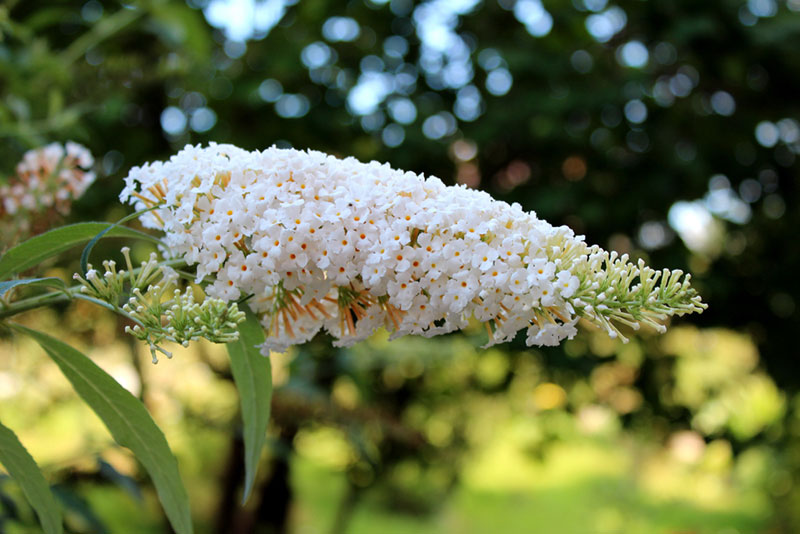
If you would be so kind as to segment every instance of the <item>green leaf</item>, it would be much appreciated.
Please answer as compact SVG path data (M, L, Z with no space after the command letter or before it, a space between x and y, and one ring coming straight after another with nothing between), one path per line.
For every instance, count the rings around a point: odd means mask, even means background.
M252 313L248 313L245 321L239 325L239 340L227 344L233 377L239 392L242 413L245 454L245 484L243 498L243 504L248 499L254 482L262 450L266 440L266 432L270 415L272 388L271 366L269 357L263 357L256 346L265 341L264 329Z
M201 11L190 8L185 4L177 3L151 2L149 6L149 14L153 23L150 30L160 40L166 41L170 47L179 47L193 55L195 60L201 62L206 61L210 54L209 28L204 19Z
M94 534L110 534L108 529L103 520L101 520L87 499L80 494L80 486L59 485L55 485L51 488L56 498L61 504L65 516L69 518L67 522L68 525L78 523L83 528L78 532L88 532ZM67 531L71 534L76 531Z
M154 422L142 403L121 386L115 380L79 351L62 342L43 333L12 323L11 328L33 337L56 363L81 397L100 418L118 443L130 449L150 475L168 519L177 534L188 534L193 531L187 493L181 481L177 463L162 432Z
M0 282L0 299L11 289L18 286L52 287L66 291L67 287L63 280L55 277L47 277L43 278L39 278L23 279Z
M0 423L0 461L20 486L25 496L38 515L43 531L47 534L61 534L63 530L60 510L51 491L47 482L33 459L12 431Z
M97 460L99 469L99 474L118 486L141 504L143 501L143 496L140 487L132 477L121 473L113 466L98 456Z
M0 280L6 279L15 274L34 266L47 259L91 239L104 230L111 227L106 236L111 237L126 237L137 238L159 243L157 238L131 228L115 226L111 223L99 222L86 222L60 227L34 237L8 250L0 259Z
M89 241L82 252L80 259L81 273L82 271L84 278L87 274L88 270L88 263L89 257L93 248L97 242L105 236L106 236L111 229L117 227L115 224L106 228L99 233Z
M91 239L87 244L82 252L80 259L81 271L85 277L88 270L88 263L91 252L95 245L113 229L126 222L140 216L145 213L152 211L158 208L158 206L154 206L149 208L143 209L130 214L124 217L115 223L108 226Z

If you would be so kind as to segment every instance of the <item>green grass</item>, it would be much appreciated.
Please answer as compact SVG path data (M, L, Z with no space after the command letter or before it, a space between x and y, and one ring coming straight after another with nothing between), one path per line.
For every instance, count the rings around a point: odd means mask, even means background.
M474 488L467 479L433 514L426 516L404 515L388 510L377 496L368 492L357 507L346 532L350 534L446 534L529 533L582 534L755 534L771 532L768 527L769 508L757 500L749 499L733 490L716 501L702 502L688 498L697 488L686 488L687 499L675 498L673 492L652 491L658 484L641 485L639 473L618 467L629 467L629 462L620 463L621 451L610 448L565 445L538 465L541 474L547 473L547 479L532 480L528 488L500 489L501 483L490 489ZM294 515L295 533L300 534L327 534L330 530L345 484L344 475L298 456L293 463L293 480L299 500ZM580 477L576 475L575 465L581 469Z
M706 471L673 465L663 456L655 456L659 469L647 468L647 462L634 461L629 449L619 444L575 441L554 444L540 459L512 454L506 449L492 449L470 459L461 484L445 501L430 504L428 514L399 513L383 492L366 491L356 507L346 529L347 534L551 534L778 534L769 520L770 506L763 494L736 487L726 473L711 474ZM291 477L296 499L292 513L292 534L328 534L334 522L340 500L347 487L344 472L324 465L297 453L292 460ZM145 501L141 504L117 487L81 484L80 494L113 534L138 534L163 532L164 524L153 494L145 491ZM195 502L195 519L198 532L210 532L208 512ZM19 525L6 524L8 531L21 534L35 531ZM512 466L527 479L524 485ZM213 509L213 499L203 501ZM722 490L714 490L714 484L722 484ZM671 472L674 476L664 476L664 470Z

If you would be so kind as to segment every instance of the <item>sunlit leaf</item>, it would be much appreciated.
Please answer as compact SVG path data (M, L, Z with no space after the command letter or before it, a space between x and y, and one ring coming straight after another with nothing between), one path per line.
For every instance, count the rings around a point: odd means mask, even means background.
M60 509L44 477L33 459L18 439L15 433L0 423L0 462L19 485L27 499L38 515L42 528L46 534L59 534L63 532Z
M255 316L248 313L247 320L239 325L239 339L235 342L227 344L232 373L240 396L244 431L245 463L245 483L243 501L248 499L254 482L261 453L265 442L270 413L270 407L272 390L270 358L262 356L257 346L265 341L264 330Z
M50 287L64 290L68 289L66 285L61 279L54 277L47 277L43 278L22 279L0 282L0 299L10 290L15 287L27 286L40 287Z
M112 227L105 237L127 237L147 240L156 243L160 242L154 237L130 228L117 226L103 222L86 222L60 227L34 237L8 250L0 259L0 279L6 279L13 275L32 267L49 258L67 250L79 244L90 240L107 228Z
M13 328L34 338L56 363L81 397L103 421L116 441L131 450L150 475L162 505L171 524L178 534L184 534L193 532L187 493L181 481L177 463L162 432L154 422L142 403L82 353L60 341L45 334L13 323Z

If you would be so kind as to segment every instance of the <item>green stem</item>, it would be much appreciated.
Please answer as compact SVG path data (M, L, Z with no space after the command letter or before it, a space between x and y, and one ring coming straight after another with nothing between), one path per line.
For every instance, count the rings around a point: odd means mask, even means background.
M143 327L143 329L145 325L122 309L120 307L102 300L77 292L77 293L72 296L77 299L87 301L110 310L125 317L131 321Z
M0 307L0 320L10 317L29 310L72 300L76 298L89 301L107 308L124 315L138 324L140 323L124 312L119 308L105 302L80 293L81 285L75 285L64 291L50 292L14 302L4 307ZM172 266L185 265L185 260L181 258L164 261L160 265ZM141 268L135 268L133 273L137 275Z
M8 306L0 309L0 319L4 319L23 312L33 309L58 303L68 301L73 299L75 295L79 292L81 286L74 286L68 289L66 293L62 291L46 293L15 302Z

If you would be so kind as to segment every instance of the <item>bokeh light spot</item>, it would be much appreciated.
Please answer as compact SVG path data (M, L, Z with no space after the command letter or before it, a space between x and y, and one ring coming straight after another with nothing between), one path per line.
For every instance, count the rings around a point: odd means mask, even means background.
M789 118L785 118L778 121L776 125L778 127L780 139L785 143L790 144L800 141L800 126L796 120Z
M668 213L669 224L676 232L689 249L700 252L706 252L713 248L718 237L714 218L701 201L679 201L671 206Z
M392 77L386 73L374 72L365 72L359 77L358 82L350 91L347 98L347 104L350 111L356 115L365 115L374 112L392 91Z
M383 130L381 136L382 142L389 147L396 147L402 144L405 138L405 131L399 124L388 124Z
M671 240L673 236L668 227L662 221L647 221L639 228L638 237L638 242L645 250L654 250L666 246Z
M534 402L539 410L548 410L560 408L566 404L567 398L566 392L559 385L552 383L544 383L537 386L534 390L533 394Z
M454 105L454 113L461 121L472 121L476 119L481 115L483 102L480 92L474 85L469 85L458 90L456 101Z
M626 43L617 49L617 60L621 65L633 68L641 68L647 65L649 58L649 53L647 47L640 41L634 40Z
M493 48L487 48L478 53L478 62L481 67L487 71L493 70L497 68L506 66L505 62L501 55Z
M763 121L758 123L755 129L755 136L758 143L763 146L769 148L775 146L779 140L780 133L778 127L773 123L769 121Z
M747 0L747 8L754 16L762 18L775 16L778 10L778 6L775 0Z
M763 211L766 216L771 219L779 219L785 214L786 208L785 202L780 195L773 193L764 198L763 205Z
M578 181L584 178L587 172L587 165L585 160L582 156L574 155L566 158L562 165L562 172L565 178L570 181Z
M213 110L207 107L202 107L194 110L191 114L190 122L189 123L192 130L199 133L203 133L209 131L217 123L217 115Z
M525 25L526 30L534 37L542 37L546 35L551 31L553 24L552 16L545 9L540 0L518 0L514 5L513 11L515 16L521 23Z
M735 112L736 106L735 101L732 95L725 91L718 91L712 94L710 101L711 106L714 112L723 116L731 116Z
M603 10L606 6L609 0L582 0L582 4L586 9L594 12L598 12Z
M355 40L360 35L360 27L358 23L355 19L348 17L331 17L324 22L322 29L323 38L331 42L347 42Z
M160 121L163 130L168 134L174 136L180 135L182 133L186 130L188 120L184 112L180 108L173 106L169 106L161 112Z
M301 60L305 66L310 69L324 66L331 62L334 53L330 47L323 42L317 41L306 46L301 53Z
M304 95L296 94L282 94L275 104L275 110L278 115L283 118L298 118L303 116L310 110L310 104L308 100Z
M455 132L456 126L456 120L449 112L440 112L427 118L423 123L422 129L425 136L431 139L440 139Z
M635 99L627 102L624 107L624 115L628 121L634 124L641 124L647 119L648 113L646 105L640 99Z
M98 21L102 16L104 10L102 4L96 0L90 0L81 7L81 17L85 22L89 23L93 23Z
M627 16L624 10L616 5L600 13L589 15L586 19L585 26L590 35L598 42L607 42L615 35L624 28L627 23Z
M260 84L258 90L259 97L266 102L275 103L283 93L283 87L279 81L272 79L267 79Z
M508 93L513 83L513 78L510 72L504 68L498 68L488 73L486 81L486 88L489 93L496 96L501 96Z
M739 195L745 202L752 203L756 202L761 196L762 190L762 186L760 182L751 178L743 180L739 186Z
M251 38L263 38L283 17L288 6L294 4L298 0L266 0L262 1L250 0L212 0L203 7L203 12L209 24L224 31L225 35L229 40L242 43Z
M399 124L410 124L417 118L417 109L413 102L407 98L394 98L388 102L388 111L392 119Z
M451 154L454 159L461 162L466 162L476 158L478 151L478 146L474 141L466 139L459 139L451 144L450 149Z

